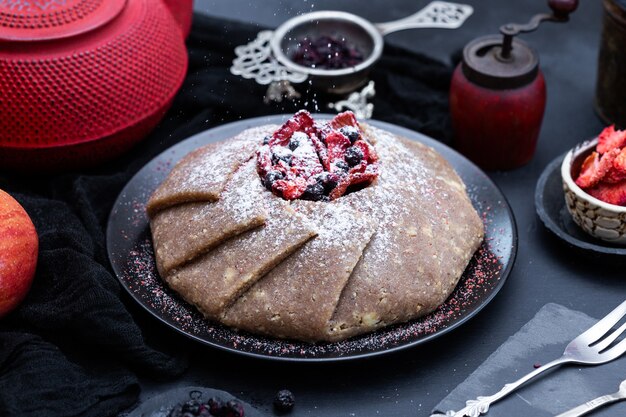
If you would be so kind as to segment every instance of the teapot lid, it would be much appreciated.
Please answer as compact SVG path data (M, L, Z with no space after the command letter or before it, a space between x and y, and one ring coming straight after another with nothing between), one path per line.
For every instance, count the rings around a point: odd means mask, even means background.
M0 41L29 41L50 40L64 38L87 32L97 28L107 23L113 19L124 9L127 0L12 0L8 1L0 1Z
M539 69L539 62L537 53L525 42L516 38L512 41L512 48L508 57L504 58L501 53L503 44L501 35L489 35L472 40L463 50L463 62L462 67L464 75L472 82L481 86L494 89L508 89L517 88L531 83L537 76Z

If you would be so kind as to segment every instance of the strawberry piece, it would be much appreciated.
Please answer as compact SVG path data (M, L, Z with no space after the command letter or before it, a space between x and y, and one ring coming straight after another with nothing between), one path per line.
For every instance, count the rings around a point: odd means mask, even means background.
M279 145L286 146L293 134L299 131L309 134L314 131L314 121L310 114L306 111L299 111L273 134L272 140L270 142L270 146Z
M603 179L604 182L613 184L626 180L626 148L623 148L617 156L613 162L613 165Z
M349 126L358 127L358 123L355 116L353 112L347 111L336 115L330 123L331 128L338 130L342 127Z
M613 184L626 180L626 172L621 171L617 169L613 166L604 177L603 176L602 182Z
M613 167L617 170L625 174L626 174L626 148L623 148L613 163Z
M616 149L621 148L626 146L626 131L615 130L615 126L611 125L603 130L600 134L598 140L597 150L601 155L612 150L612 149Z
M351 145L349 139L339 132L333 131L326 138L327 153L328 163L329 164L338 159L343 159L346 151Z
M345 112L338 115L329 123L316 123L307 111L300 111L287 121L270 137L266 137L257 153L257 169L263 185L277 195L287 200L300 199L315 201L327 201L340 197L354 185L371 182L378 176L378 157L374 149L362 136L355 115L351 112Z
M618 149L614 149L601 156L596 152L594 152L586 158L582 165L580 175L575 181L578 186L584 189L592 187L599 183L613 167L613 163L621 151Z
M598 199L607 203L622 206L626 206L626 181L624 181L614 184L609 184L603 183L596 186L586 191L590 194L590 195Z
M278 180L274 182L272 189L279 192L282 196L284 198L288 200L298 199L304 192L307 186L306 182L302 177L298 177L292 180Z

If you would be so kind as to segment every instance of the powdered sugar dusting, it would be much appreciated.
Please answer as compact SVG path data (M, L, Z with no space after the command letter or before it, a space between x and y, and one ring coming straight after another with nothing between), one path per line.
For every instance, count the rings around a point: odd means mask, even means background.
M364 354L379 353L402 346L408 346L459 323L470 315L474 314L499 287L504 273L503 267L511 264L511 232L501 218L506 202L498 201L489 203L482 201L481 188L469 187L470 196L478 210L483 214L483 220L487 231L485 240L466 270L457 288L444 304L431 314L411 322L385 328L376 332L336 343L322 343L312 344L274 339L236 331L206 320L203 316L167 288L157 274L154 265L154 256L145 215L138 216L129 212L129 219L115 235L127 236L134 241L132 251L124 250L112 257L112 262L123 285L142 305L172 326L205 343L240 352L278 358L311 359L356 357ZM122 208L140 206L147 200L144 196L135 196L143 202L122 204ZM338 200L343 204L347 204L352 194ZM497 226L493 225L494 216L498 216ZM384 218L393 217L393 213L387 213ZM135 241L138 229L141 237ZM353 194L367 193L366 189ZM263 140L258 135L255 140Z
M263 197L266 192L261 183L256 171L256 161L250 160L235 173L231 182L227 186L222 199L225 211L231 215L235 221L242 221L252 216L259 211Z
M308 220L312 223L318 232L318 236L308 243L299 259L304 260L315 259L321 250L335 254L338 265L349 257L355 258L355 247L361 249L357 249L356 258L358 258L363 247L367 244L375 228L376 223L347 204L342 204L340 199L334 202L324 203L317 203L301 201L296 201L291 204L297 211L303 213ZM329 265L320 265L322 269Z
M267 134L267 127L255 128L247 130L237 137L219 144L219 146L206 153L200 158L194 161L193 165L189 165L189 169L185 171L185 175L179 185L184 189L197 189L203 187L210 187L214 184L222 184L228 180L232 173L233 168L230 162L234 162L238 165L250 159L253 155L264 134ZM208 145L213 148L216 145Z
M123 271L118 277L129 292L146 308L169 325L206 344L233 351L265 357L302 360L339 359L379 353L412 345L458 324L477 311L500 285L504 266L510 263L510 259L504 259L494 254L510 247L510 235L492 225L496 211L474 198L475 203L483 213L487 234L485 240L465 271L458 286L444 304L431 314L409 322L388 327L369 334L358 336L339 342L314 344L270 338L234 330L214 322L208 321L192 306L188 304L166 286L156 272L152 244L148 237L138 240L133 250L124 258Z

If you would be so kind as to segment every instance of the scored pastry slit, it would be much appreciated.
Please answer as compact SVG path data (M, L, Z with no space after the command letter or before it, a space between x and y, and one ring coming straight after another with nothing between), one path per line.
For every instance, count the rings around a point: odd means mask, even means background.
M337 341L422 316L443 303L457 283L484 235L483 223L467 195L464 184L447 161L431 148L356 121L352 113L342 113L329 122L314 121L307 112L299 112L281 126L266 126L245 131L230 141L205 147L184 158L152 196L149 211L158 270L168 285L213 321L257 334L306 342Z
M273 269L257 282L234 303L225 313L222 320L225 324L252 332L270 332L281 337L311 341L326 340L328 336L328 324L346 282L375 229L375 223L347 205L339 203L316 203L299 200L291 204L319 227L319 235L307 242L304 246Z
M177 268L216 247L227 239L262 225L266 222L268 214L261 202L265 192L256 173L255 162L250 160L234 173L218 201L214 203L193 203L175 206L159 212L150 221L154 244L158 270L162 277L167 275L173 268Z
M379 176L375 192L371 195L356 193L344 197L368 212L380 207L387 208L379 211L379 229L364 252L362 260L355 268L333 317L331 325L334 340L339 340L383 327L391 323L407 321L431 312L443 303L457 283L473 254L482 241L484 232L482 223L465 194L463 183L453 170L443 160L435 159L436 153L422 144L403 140L385 146L390 136L374 128L369 128L379 139L382 164L390 165L394 161L413 160L425 164L436 165L438 175L432 176L428 171L420 169L406 170L400 178L389 169ZM402 204L414 196L421 196L418 204Z
M272 198L267 193L264 199L266 210L272 214L264 225L227 240L221 245L190 263L172 271L165 279L172 288L184 296L187 301L195 305L208 318L218 320L227 308L231 305L258 280L317 234L316 229L303 217L290 208L287 202Z
M213 143L204 146L192 152L186 156L176 165L150 198L147 205L147 212L152 219L158 212L176 205L195 202L214 202L218 201L227 184L232 178L235 172L244 164L255 156L256 143L244 132L230 141ZM251 129L252 134L265 132L258 129Z

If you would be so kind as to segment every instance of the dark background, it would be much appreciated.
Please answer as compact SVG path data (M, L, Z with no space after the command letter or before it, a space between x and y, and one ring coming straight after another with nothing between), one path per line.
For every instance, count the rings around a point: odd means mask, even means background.
M548 103L537 152L530 164L514 171L489 173L490 177L500 186L513 208L518 223L519 243L517 262L507 284L489 306L464 326L428 344L399 353L351 363L319 364L294 364L255 360L222 352L195 344L163 327L163 333L177 340L182 351L192 351L192 368L183 378L158 384L144 379L143 399L147 398L170 386L201 385L225 390L263 408L268 407L275 392L286 387L297 395L297 406L292 416L350 417L355 416L427 416L433 407L548 302L552 301L599 318L626 298L625 274L623 269L608 265L605 259L582 256L568 248L548 232L536 215L533 196L536 182L543 169L550 161L576 144L597 134L603 125L595 115L593 105L598 49L600 38L602 7L599 0L582 0L579 8L568 25L544 24L538 32L522 36L539 51L548 89ZM196 0L196 10L210 15L253 22L274 28L290 16L313 10L338 9L356 13L377 23L404 17L426 5L429 1L389 0L385 1L275 0ZM477 36L495 32L501 24L508 22L526 22L532 14L547 10L546 1L467 0L475 7L475 14L458 30L413 30L390 35L385 41L427 54L449 64L452 55ZM624 415L626 405L618 405L594 415L603 416ZM144 326L162 326L157 321L146 316ZM495 407L489 414L499 416Z

